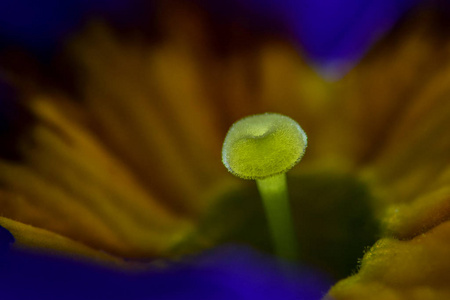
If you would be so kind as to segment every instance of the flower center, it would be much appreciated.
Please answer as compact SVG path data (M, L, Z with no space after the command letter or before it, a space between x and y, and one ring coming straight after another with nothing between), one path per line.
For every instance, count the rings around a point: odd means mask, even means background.
M309 265L327 272L337 281L351 275L356 269L359 261L363 256L365 249L374 244L378 237L378 224L374 217L371 204L374 200L367 186L356 178L349 175L324 172L300 175L289 175L287 179L289 187L290 202L298 241L300 246L299 263ZM273 253L274 249L271 241L263 206L254 185L248 185L221 195L216 205L211 211L200 223L195 236L177 249L180 253L198 251L208 245L239 243L251 246L265 252Z

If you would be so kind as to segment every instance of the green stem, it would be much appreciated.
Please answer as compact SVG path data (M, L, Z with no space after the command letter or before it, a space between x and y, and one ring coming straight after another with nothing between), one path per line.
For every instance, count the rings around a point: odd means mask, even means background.
M284 173L263 179L258 179L256 180L259 191L263 200L269 227L276 253L280 257L287 260L294 261L298 261L298 247L291 214L285 173Z

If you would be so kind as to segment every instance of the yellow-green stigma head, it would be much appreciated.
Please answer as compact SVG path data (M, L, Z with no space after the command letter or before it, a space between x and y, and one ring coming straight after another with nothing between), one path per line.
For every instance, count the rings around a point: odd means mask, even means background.
M307 137L304 131L295 121L288 117L277 113L266 113L264 114L248 116L234 123L227 133L223 146L222 153L222 161L229 171L236 176L245 179L262 179L286 172L296 165L301 159L305 151L307 144Z

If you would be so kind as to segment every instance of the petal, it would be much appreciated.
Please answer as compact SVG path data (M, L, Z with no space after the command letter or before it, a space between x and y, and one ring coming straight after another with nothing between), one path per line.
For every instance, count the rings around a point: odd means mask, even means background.
M0 178L7 186L0 192L0 200L6 213L14 219L60 233L107 251L118 253L129 253L150 255L168 248L190 228L189 222L175 216L155 200L141 185L132 172L83 125L83 113L75 106L61 99L58 103L54 98L36 97L28 105L38 122L21 140L22 158L27 164L0 160ZM64 110L68 104L71 109ZM111 180L117 184L110 184Z
M292 1L286 8L286 12L289 12L290 22L296 35L307 55L324 75L332 77L341 75L356 64L359 60L379 37L389 30L404 13L418 1L412 0L381 1L377 0L368 1L348 0L332 0L310 1Z
M73 259L88 261L111 265L124 265L122 260L100 251L95 250L80 243L46 230L41 229L6 218L0 216L1 242L0 250L5 245L14 242L11 251L22 250L38 253L43 253L65 257L69 257Z
M433 229L410 240L401 241L387 238L379 240L364 257L358 274L340 282L330 290L329 296L333 299L415 299L445 299L450 296L449 277L450 262L448 255L450 248L449 238L450 232L450 222L445 222Z
M136 271L121 271L92 264L76 262L62 258L12 251L8 255L8 259L2 262L2 271L0 275L0 288L5 299L25 299L34 298L57 299L216 299L274 299L280 297L287 300L319 299L327 285L327 281L312 269L305 269L301 272L282 270L273 262L248 250L228 248L212 252L199 257L192 258L191 262L170 265L162 269L154 266Z

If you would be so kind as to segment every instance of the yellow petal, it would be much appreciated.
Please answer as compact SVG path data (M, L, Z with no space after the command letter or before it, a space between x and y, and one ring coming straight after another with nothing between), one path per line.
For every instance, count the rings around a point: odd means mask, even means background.
M415 299L419 300L446 299L450 296L450 272L450 261L447 256L450 251L450 222L445 222L433 229L410 240L403 241L389 238L381 239L364 255L359 273L340 282L330 290L329 296L336 300L365 299Z
M117 257L112 256L97 250L95 250L83 244L49 231L21 223L4 217L0 217L0 225L10 231L16 240L12 245L13 248L27 251L33 251L39 253L43 253L47 255L55 255L67 257L79 260L92 261L99 263L107 264L113 266L125 266L124 261Z

